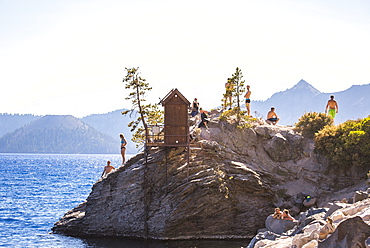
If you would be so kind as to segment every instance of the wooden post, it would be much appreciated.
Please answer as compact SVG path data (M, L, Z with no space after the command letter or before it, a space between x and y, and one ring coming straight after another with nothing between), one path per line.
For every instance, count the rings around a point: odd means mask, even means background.
M147 239L148 237L148 223L149 209L148 190L148 184L147 173L148 167L147 169L148 155L148 149L145 143L144 148L145 159L144 170L144 183L143 187L144 197L144 238Z

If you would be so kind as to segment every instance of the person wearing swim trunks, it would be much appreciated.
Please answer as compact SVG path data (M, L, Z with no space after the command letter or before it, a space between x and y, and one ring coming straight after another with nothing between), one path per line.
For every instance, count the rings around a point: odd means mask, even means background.
M226 93L223 95L225 96L224 103L224 108L228 107L227 106L227 102L229 99L229 109L231 109L232 105L232 97L233 87L234 87L233 83L228 80L227 84L226 82L225 85Z
M121 148L122 162L122 166L125 162L125 154L127 142L123 134L122 133L118 136L120 136L121 144Z
M331 95L330 97L330 101L329 99L325 109L325 114L327 114L327 111L329 107L328 115L332 117L334 119L336 115L337 112L338 114L338 105L336 101L334 99L334 95Z
M111 160L110 162L108 159L107 164L104 168L104 170L101 176L101 177L105 177L111 172L115 169L112 165L111 167Z
M275 108L273 107L270 108L272 109L268 112L267 116L267 120L268 122L273 124L274 125L280 120L275 112Z
M250 87L248 84L246 87L247 91L244 97L245 99L245 104L247 111L249 117L250 115L250 101L251 103L250 96L251 94Z

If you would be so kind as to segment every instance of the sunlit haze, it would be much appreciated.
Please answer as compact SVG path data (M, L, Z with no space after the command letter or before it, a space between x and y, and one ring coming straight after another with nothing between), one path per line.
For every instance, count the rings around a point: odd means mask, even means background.
M123 108L130 108L132 104L124 99L128 93L124 88L125 67L139 67L141 74L154 89L148 93L148 101L154 103L164 96L173 88L178 88L189 101L197 97L202 108L209 109L220 105L225 82L235 71L236 66L241 68L246 83L251 86L252 100L265 100L275 93L292 87L303 79L322 92L335 92L345 90L352 85L370 84L370 0L339 1L299 0L262 1L238 0L193 0L181 1L159 0L89 0L16 0L12 1L0 0L0 79L1 83L0 100L0 113L63 114L70 114L80 117L96 113L104 113Z

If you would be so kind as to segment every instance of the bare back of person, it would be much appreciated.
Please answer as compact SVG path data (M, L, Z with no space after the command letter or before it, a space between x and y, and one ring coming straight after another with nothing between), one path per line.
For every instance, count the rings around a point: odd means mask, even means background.
M267 115L267 119L276 118L276 115L274 111L269 111Z
M108 165L104 167L104 172L107 174L111 172L111 171L115 169L113 166L109 165Z
M328 100L328 105L329 109L336 109L337 107L337 102L336 101L331 99L332 100Z
M112 166L111 167L111 163L108 159L107 164L106 166L105 166L102 174L101 177L105 177L116 168Z

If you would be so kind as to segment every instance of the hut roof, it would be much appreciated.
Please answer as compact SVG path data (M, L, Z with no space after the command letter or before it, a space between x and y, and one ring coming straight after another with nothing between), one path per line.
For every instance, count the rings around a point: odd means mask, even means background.
M166 105L167 102L177 94L177 95L181 100L188 105L190 105L190 102L179 92L177 88L173 89L159 102L163 105L162 106Z

